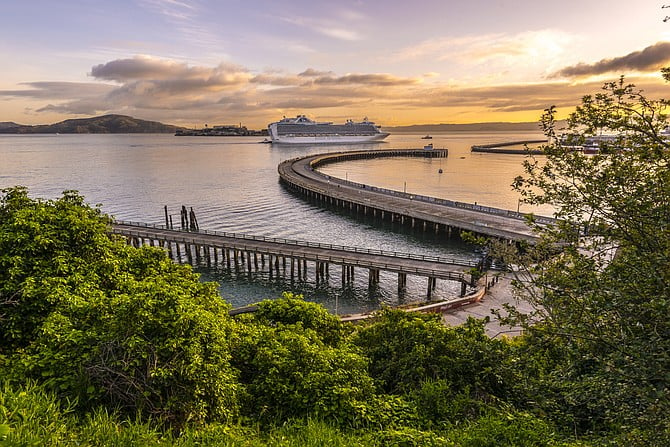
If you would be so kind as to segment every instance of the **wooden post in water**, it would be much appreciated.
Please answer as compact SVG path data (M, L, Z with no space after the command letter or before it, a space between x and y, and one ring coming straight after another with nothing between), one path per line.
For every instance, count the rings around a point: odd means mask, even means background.
M188 213L186 208L183 204L181 210L181 230L187 230L189 229L188 220Z
M190 220L190 224L189 229L192 231L198 231L199 227L195 213L192 207L191 206L189 214Z

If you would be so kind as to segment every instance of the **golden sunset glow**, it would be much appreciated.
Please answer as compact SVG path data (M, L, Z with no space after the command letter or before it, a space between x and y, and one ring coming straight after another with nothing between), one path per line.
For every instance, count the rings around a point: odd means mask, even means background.
M509 6L427 1L414 5L398 2L257 2L226 7L224 2L185 2L161 0L132 1L43 4L33 8L30 2L11 2L0 19L3 76L0 80L0 121L34 124L113 113L187 126L243 123L250 128L261 128L282 116L305 114L319 120L341 121L366 117L384 126L416 124L537 121L543 109L555 104L564 117L583 95L597 91L604 81L617 79L621 74L652 95L666 91L658 69L670 63L670 35L659 5L631 6L625 1L568 1L550 15L539 3L524 0ZM57 30L47 25L57 20ZM592 27L595 16L600 26Z

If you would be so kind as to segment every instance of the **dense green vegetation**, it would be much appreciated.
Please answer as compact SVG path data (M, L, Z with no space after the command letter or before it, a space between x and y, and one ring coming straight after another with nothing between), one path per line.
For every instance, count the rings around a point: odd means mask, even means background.
M618 138L604 145L595 157L568 150L558 139L548 146L542 163L528 159L526 176L515 183L530 202L555 204L561 224L540 230L543 240L533 247L494 246L495 254L514 266L519 291L537 307L531 316L509 309L509 320L526 327L525 335L512 339L489 339L484 332L485 321L470 320L460 327L446 327L437 316L386 309L370 322L356 326L344 324L321 307L288 293L260 304L258 312L231 317L213 285L200 282L189 266L174 265L158 247L133 248L106 234L110 219L71 190L54 200L32 199L24 187L5 189L0 196L0 441L4 445L222 445L523 446L670 445L669 357L670 191L667 143L658 134L665 124L664 103L649 101L623 82L607 85L603 93L586 99L567 123L576 140L603 130L616 131ZM557 132L551 108L544 120L549 137Z

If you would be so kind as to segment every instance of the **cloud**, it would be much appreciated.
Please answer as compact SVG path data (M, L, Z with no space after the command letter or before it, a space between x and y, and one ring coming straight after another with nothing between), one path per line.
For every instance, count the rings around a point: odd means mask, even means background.
M19 97L37 99L70 99L74 97L99 97L112 91L115 86L104 84L74 82L32 82L21 84L32 88L17 90L0 90L0 97Z
M221 64L216 67L191 67L184 63L147 56L136 56L128 59L120 59L94 66L89 74L95 78L120 82L135 80L146 80L205 79L211 79L240 74L248 72L245 68L232 64Z
M662 66L670 61L670 42L659 42L640 51L636 51L620 57L604 59L592 64L580 63L572 66L566 67L552 74L551 77L555 78L560 77L584 77L614 72L619 72L631 70L639 72L649 72L658 71Z
M316 77L313 82L316 84L333 84L342 85L359 84L379 86L403 86L417 84L423 81L419 78L404 78L398 77L388 74L349 74L342 76L333 76L329 75Z
M256 84L274 86L284 86L299 85L305 81L298 75L281 75L266 73L261 73L251 78L249 82Z
M363 74L357 73L338 76L333 72L319 71L308 67L308 69L296 75L280 75L272 73L263 73L255 76L249 81L258 84L264 84L278 86L302 85L306 87L313 85L329 85L352 86L360 85L377 86L406 86L422 83L422 78L415 78L399 77L384 73L367 73Z
M507 83L493 86L475 87L442 82L430 73L410 78L383 73L353 73L341 74L309 68L293 73L271 70L255 73L244 67L232 64L192 66L182 62L144 57L113 60L93 67L90 74L101 82L84 83L62 82L35 82L23 84L21 89L0 91L0 98L18 99L31 103L31 110L72 115L93 115L103 113L123 113L147 119L176 123L243 121L249 125L260 126L283 114L305 113L320 116L336 114L345 115L373 113L390 113L411 120L413 115L424 115L428 109L444 120L456 113L485 113L490 112L511 113L532 111L539 115L544 108L553 105L568 108L578 103L584 95L600 90L600 82L572 82L555 80L536 83ZM627 79L644 88L649 97L663 97L665 85L658 80L641 79Z
M312 68L309 68L304 71L298 74L298 76L305 77L311 77L328 76L333 75L335 74L331 71L319 71Z

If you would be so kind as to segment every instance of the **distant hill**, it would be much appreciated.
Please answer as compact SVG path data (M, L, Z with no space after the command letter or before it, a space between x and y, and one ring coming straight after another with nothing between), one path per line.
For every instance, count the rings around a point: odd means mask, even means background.
M5 129L9 128L20 127L20 125L16 123L12 122L0 122L0 129Z
M540 132L541 128L539 122L523 122L519 123L499 122L492 122L488 123L456 124L429 124L389 127L384 125L384 130L392 132L403 133L403 132L412 133L431 133L457 131L467 131L471 132L476 131L536 131Z
M19 125L15 123L7 122L0 123L0 133L25 134L52 133L71 134L85 134L136 133L174 133L179 129L183 128L158 122L138 119L129 116L112 114L98 117L79 119L70 119L58 123L47 125Z

